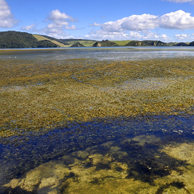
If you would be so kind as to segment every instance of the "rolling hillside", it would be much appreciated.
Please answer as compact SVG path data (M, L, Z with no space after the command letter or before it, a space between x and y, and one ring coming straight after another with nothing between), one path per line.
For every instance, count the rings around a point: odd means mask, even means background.
M161 41L151 40L145 40L141 41L135 40L120 40L122 41L117 40L113 41L105 40L99 41L83 39L56 39L56 38L44 35L30 34L25 32L7 31L5 32L0 32L0 48L37 48L68 47L102 47L123 46L194 46L194 41L189 43L189 42L183 43L185 42L174 42L166 43Z
M0 48L39 48L54 47L58 47L58 45L54 43L49 40L39 40L36 38L31 34L23 32L7 31L9 32L0 32Z
M57 45L59 46L57 47L66 47L68 46L55 40L50 39L45 37L45 36L34 34L32 35L39 41L46 40L51 42Z

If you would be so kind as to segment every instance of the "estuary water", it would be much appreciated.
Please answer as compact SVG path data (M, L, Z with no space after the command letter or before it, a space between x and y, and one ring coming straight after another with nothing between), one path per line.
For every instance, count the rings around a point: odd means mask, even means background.
M114 117L96 118L92 121L88 122L80 122L76 121L70 122L66 126L47 131L41 132L26 131L21 135L8 137L0 137L0 194L68 194L96 194L101 193L114 194L143 193L148 194L176 193L187 194L194 193L194 115L186 115L181 112L177 115L167 115L127 117ZM49 62L58 60L59 61L70 59L91 59L116 61L139 60L165 58L194 57L194 47L120 47L118 48L82 48L40 49L0 50L0 59L9 62L24 60Z
M0 59L18 59L27 60L25 59L32 60L36 59L39 60L57 60L74 59L78 58L89 59L93 58L99 60L118 60L116 61L123 60L141 60L158 58L162 58L183 57L194 56L194 47L183 47L112 47L96 48L92 47L80 48L67 48L45 49L24 49L0 50Z

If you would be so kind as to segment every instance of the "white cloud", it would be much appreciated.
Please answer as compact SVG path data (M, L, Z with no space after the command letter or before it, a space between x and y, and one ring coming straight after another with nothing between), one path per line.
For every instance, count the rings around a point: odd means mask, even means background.
M127 18L124 18L122 22L121 27L125 30L142 31L142 30L153 29L158 26L157 21L157 16L152 15L148 14L144 14L142 15L133 15Z
M134 15L120 19L121 20L107 22L101 25L102 30L109 32L113 31L117 32L122 31L127 31L131 30L134 31L141 31L149 29L153 29L158 26L157 16L152 15L148 14L145 14L141 15Z
M90 24L89 26L101 26L101 24L94 22L94 24Z
M101 24L101 26L100 30L94 31L94 30L89 33L87 37L87 38L102 39L127 39L125 38L134 39L147 39L168 41L172 41L172 39L165 34L161 34L155 33L149 30L155 30L160 28L167 29L177 29L179 30L194 29L194 17L192 17L190 13L187 13L182 10L177 11L165 14L161 16L152 15L148 14L137 15L133 15L114 21L110 21L103 24ZM89 26L100 26L100 24L96 23L93 24Z
M194 29L194 17L192 17L190 13L187 13L181 10L179 10L175 12L168 13L162 16L158 19L159 26L162 28L175 29Z
M76 26L74 25L70 26L66 26L66 29L71 30L76 30Z
M140 33L132 31L130 31L128 35L128 38L133 39L141 39L142 37L142 35Z
M60 12L58 9L51 11L48 17L47 16L47 21L51 22L47 25L47 27L43 29L43 32L51 36L57 37L62 35L63 36L69 36L64 32L65 28L67 30L75 30L76 28L76 26L74 25L69 26L69 22L72 22L77 21L72 17L70 16L65 13Z
M0 0L0 27L5 28L10 28L14 26L14 25L18 23L19 22L15 20L13 14L12 14L8 5L5 1L6 0Z
M126 36L126 34L122 32L121 33L115 32L107 32L100 30L96 31L92 31L87 35L85 35L85 38L90 39L100 40L103 39L119 39Z
M97 30L99 31L91 31L87 36L86 34L85 38L92 39L100 40L104 39L115 40L146 40L160 40L167 41L171 39L165 34L162 34L162 35L154 33L150 31L136 32L137 31L121 32L108 32L101 30Z
M175 37L179 40L184 40L189 38L190 40L191 36L187 34L175 34Z
M167 41L171 39L165 34L160 34L154 33L150 31L144 31L143 34L142 38L148 40L158 40Z
M107 32L112 32L133 31L142 31L149 30L157 28L174 29L194 29L194 17L192 17L190 13L187 13L181 10L178 10L178 11L165 14L159 17L160 16L150 15L151 14L134 15L120 19L116 21L110 21L105 23L101 25L101 30ZM97 26L97 23L93 23L96 24Z
M90 39L100 40L105 39L119 40L120 39L128 39L128 35L129 37L128 33L120 32L108 32L100 30L96 31L94 31L92 30L89 34L85 36L85 38ZM138 34L137 31L136 33Z
M194 3L194 0L165 0L168 1L178 3L182 3L189 2Z
M140 32L134 31L128 31L112 32L108 31L108 32L101 29L96 31L92 30L87 36L86 34L85 38L90 39L103 40L101 39L118 40L158 40L167 41L171 41L171 38L169 37L165 34L161 34L155 33L151 31L146 30L144 31L138 31Z
M68 20L73 20L73 18L72 17L67 15L68 14L62 13L57 9L55 10L53 10L49 15L48 19L52 21L56 21L65 20L70 19Z
M36 29L36 25L34 24L26 26L25 26L21 28L22 30L31 31L33 30L34 32Z

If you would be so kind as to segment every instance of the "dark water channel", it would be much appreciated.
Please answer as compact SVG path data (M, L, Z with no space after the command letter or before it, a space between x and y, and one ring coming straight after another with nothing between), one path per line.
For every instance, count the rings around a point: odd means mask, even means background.
M26 133L25 136L5 138L0 138L0 180L1 186L14 178L19 178L25 175L26 172L35 167L52 159L59 160L60 157L75 151L86 149L88 147L97 146L96 152L103 154L108 150L100 144L110 141L114 141L114 146L119 146L122 150L127 152L129 156L127 157L117 157L117 154L114 155L114 160L124 163L129 163L133 165L133 169L128 172L128 177L133 177L142 181L153 184L155 176L165 176L170 174L171 169L176 169L177 166L186 165L186 161L180 161L160 152L160 148L161 148L170 142L172 144L178 142L194 142L194 115L183 115L179 116L153 116L130 118L115 118L97 119L92 122L80 123L72 123L67 126L69 127L59 128L52 131L42 134L30 132ZM153 135L162 139L160 142L154 142L142 144L139 144L134 140L124 142L123 140L127 138L132 138L143 135L144 137ZM99 164L95 167L98 169L109 168L109 165ZM161 157L153 160L153 155L157 154ZM88 166L92 165L90 161L85 165ZM120 170L118 166L118 172Z

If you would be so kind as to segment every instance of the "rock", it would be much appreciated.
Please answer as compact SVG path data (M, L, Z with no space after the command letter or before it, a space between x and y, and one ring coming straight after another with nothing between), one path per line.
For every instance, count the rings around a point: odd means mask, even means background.
M82 160L86 159L89 155L89 153L85 151L78 151L77 153L77 157L81 158Z
M21 179L12 179L9 183L4 185L5 187L9 187L14 188L18 186Z
M33 191L36 186L40 183L41 177L41 171L37 170L31 170L31 171L27 173L26 178L24 179L20 182L21 188L27 191Z
M52 187L50 188L55 187L59 185L59 183L56 179L55 177L48 177L50 178L45 178L41 180L41 182L39 186L39 188L48 187Z
M64 164L67 165L72 164L76 161L75 160L73 157L66 155L68 156L63 156L63 158L62 159Z

